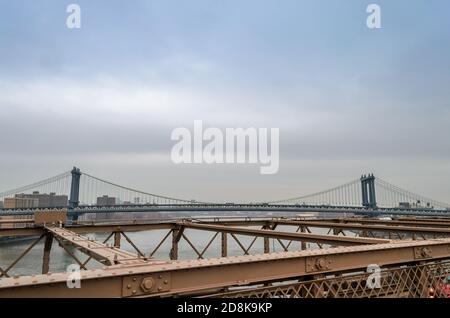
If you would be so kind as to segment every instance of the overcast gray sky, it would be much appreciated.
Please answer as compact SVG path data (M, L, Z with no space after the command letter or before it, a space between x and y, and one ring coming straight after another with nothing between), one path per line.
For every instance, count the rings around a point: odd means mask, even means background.
M295 196L317 191L355 179L361 174L371 172L394 184L445 202L450 202L450 4L447 0L421 1L268 0L264 1L151 0L127 2L114 0L80 1L12 1L0 0L0 192L69 170L74 164L92 175L151 192L201 200L260 201ZM206 127L271 127L280 129L280 171L274 175L260 175L258 165L175 165L170 160L171 130L181 126L191 128L195 119L203 120ZM366 27L366 6L371 3L380 4L382 12L382 29L372 31ZM78 30L66 29L66 6L70 3L80 4L82 27Z

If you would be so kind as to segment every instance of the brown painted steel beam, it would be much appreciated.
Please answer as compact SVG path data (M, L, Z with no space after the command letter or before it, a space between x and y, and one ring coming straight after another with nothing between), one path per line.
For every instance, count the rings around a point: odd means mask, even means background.
M139 258L136 254L116 248L108 246L105 244L92 240L64 228L54 227L46 227L44 228L63 244L69 244L75 246L80 251L106 265L121 264L129 264L146 263L146 259Z
M341 218L343 219L327 220L326 219L323 221L334 222L354 223L369 224L376 224L397 225L414 226L437 227L446 227L450 226L450 221L441 220L421 219L405 219L401 218L390 220L382 220L370 218Z
M445 235L449 233L449 229L446 222L439 221L435 222L427 221L420 221L420 223L410 220L406 221L392 220L354 219L356 218L326 220L292 220L280 218L269 218L265 219L247 219L237 220L201 221L201 224L207 224L227 226L263 226L269 224L280 224L288 222L298 222L295 224L314 224L318 227L331 227L331 225L341 227L347 226L347 228L358 228L363 229L362 224L368 224L364 229L369 230L379 230L390 231L389 225L392 227L392 232L396 232L400 229L392 225L408 225L400 228L403 232L418 233L442 234ZM70 226L66 227L77 234L122 232L135 232L165 229L172 229L177 226L177 223L164 221L156 222L153 220L149 221L130 222L129 224L91 224ZM38 236L44 233L43 228L0 228L0 237L13 236ZM382 224L377 227L377 223ZM375 225L368 225L375 223Z
M450 228L423 227L407 226L399 226L377 225L362 224L350 223L342 223L309 221L285 220L275 221L277 224L284 225L305 226L321 228L331 228L335 230L364 230L386 232L418 233L436 235L450 235Z
M220 225L202 224L190 222L183 222L183 225L187 228L206 231L210 231L223 232L249 236L254 236L267 238L282 239L295 241L299 241L337 245L351 245L374 244L386 243L390 240L383 239L365 238L347 237L331 235L324 235L305 233L284 232L271 230L264 230L236 227L224 226Z
M446 228L450 227L450 222L437 221L433 222L429 220L427 221L413 221L385 220L381 220L365 218L353 218L331 219L322 219L306 220L295 218L271 218L273 219L261 220L249 220L245 221L241 220L213 221L201 221L198 223L207 224L213 224L235 226L255 226L262 225L268 223L279 223L285 220L289 220L299 222L314 222L326 224L330 223L335 224L369 224L392 225L390 226L399 225L403 225L409 227L417 227Z
M61 273L31 277L7 278L0 280L0 297L132 297L136 296L145 297L201 294L231 286L240 286L275 281L284 281L314 275L364 270L368 264L376 264L382 267L396 266L418 262L428 262L450 258L450 238L433 240L400 242L384 244L331 248L321 250L288 252L249 256L189 261L179 261L163 264L126 266L122 265L110 266L103 270L90 270L82 272L81 289L69 289L66 283L71 274Z
M47 233L45 237L44 249L43 256L42 270L42 274L46 274L49 272L50 256L51 249L53 241L53 235L49 233Z
M45 234L45 231L41 228L10 228L12 229L5 228L1 228L0 231L0 237L14 237L35 236L39 236Z
M2 219L0 216L0 224L21 224L34 223L34 219Z
M107 233L116 231L129 232L138 232L151 230L170 229L177 225L174 223L170 223L162 221L157 223L153 221L153 222L144 223L126 224L113 224L109 225L105 224L102 224L67 226L67 228L74 232L79 234L98 233Z
M228 237L227 233L222 232L221 235L221 256L223 257L227 257L228 253Z
M80 234L101 233L107 233L119 231L128 232L137 232L153 230L166 229L170 229L176 225L175 223L170 223L162 222L158 223L152 222L144 224L126 224L122 225L114 224L109 225L103 224L98 225L96 224L83 225L67 226L66 228L71 230L72 232ZM38 236L46 232L40 227L30 227L26 228L24 227L22 228L10 228L12 229L4 228L0 228L0 237L15 236Z

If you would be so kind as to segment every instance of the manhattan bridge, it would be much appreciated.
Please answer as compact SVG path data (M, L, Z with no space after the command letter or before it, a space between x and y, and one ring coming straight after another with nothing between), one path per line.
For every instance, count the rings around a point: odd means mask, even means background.
M450 211L450 204L437 201L403 189L371 174L365 175L344 184L322 191L310 194L268 202L234 203L205 202L178 198L141 191L105 180L84 172L74 166L73 170L22 187L6 191L0 193L0 201L22 194L30 194L36 191L40 193L52 193L56 195L67 195L68 199L67 206L58 206L58 208L68 208L69 213L82 215L87 213L134 212L188 212L192 211L215 212L237 211L298 212L328 212L366 214L378 214L421 215L436 216L447 215ZM24 215L33 213L32 209L22 207L11 209L0 209L0 215ZM98 204L98 197L110 197L115 199L114 204Z
M0 211L0 238L7 243L0 246L0 297L177 297L181 296L239 298L268 297L281 298L450 297L450 205L410 192L370 174L365 175L337 187L311 194L269 202L237 203L201 202L150 193L119 185L73 168L69 171L26 186L0 193L4 206ZM72 281L72 272L61 267L71 261L80 270L81 288L68 288L67 282ZM367 269L374 264L379 267L379 286L375 289L367 283L373 274ZM40 207L35 204L57 195L62 206ZM27 207L9 205L16 202L35 202ZM160 212L171 212L161 218ZM26 243L13 243L17 238Z

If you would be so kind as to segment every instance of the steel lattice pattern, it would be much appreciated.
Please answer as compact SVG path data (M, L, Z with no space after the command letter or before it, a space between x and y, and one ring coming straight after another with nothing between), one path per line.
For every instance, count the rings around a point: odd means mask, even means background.
M450 293L449 286L450 282L446 280L450 273L450 262L444 262L385 270L380 273L379 285L371 285L376 288L370 287L371 273L330 278L329 277L279 286L261 287L250 290L225 293L221 294L213 295L214 297L235 298L372 298L389 297L428 298L432 297L441 298L445 298L450 297Z

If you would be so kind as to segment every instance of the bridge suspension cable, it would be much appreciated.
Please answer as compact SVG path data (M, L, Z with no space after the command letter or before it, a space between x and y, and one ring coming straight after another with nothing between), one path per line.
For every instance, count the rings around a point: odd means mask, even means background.
M361 206L361 192L360 179L356 179L345 184L322 191L310 194L292 198L268 202L270 204L279 204L281 203L290 204L323 205L348 206Z
M450 210L450 204L428 198L401 188L379 178L374 178L372 174L354 180L339 186L326 190L306 195L280 200L265 202L271 204L314 205L323 205L349 207L360 207L364 204L363 200L366 190L364 184L365 180L374 181L374 186L372 190L372 203L369 207L416 209L433 209ZM176 198L142 191L120 185L85 173L81 173L78 168L79 184L77 190L76 201L83 205L106 205L129 204L171 204L210 203ZM7 198L13 197L17 194L30 194L35 191L44 194L69 195L71 191L73 174L72 170L57 175L28 185L0 193L0 202Z
M80 187L80 201L82 205L98 204L97 199L106 196L116 199L115 204L177 204L192 203L191 200L182 199L161 195L146 192L123 186L117 184L91 175L83 172Z
M86 205L96 205L101 197L107 196L115 202L111 205L122 204L181 204L192 203L191 200L180 199L172 197L150 193L123 186L117 184L85 173L81 173L79 188L79 199L81 204ZM32 194L37 191L41 194L48 194L53 193L56 195L65 195L69 197L71 191L72 171L68 171L49 178L21 187L5 191L0 193L0 202L7 198L12 198L16 195L23 194ZM108 205L109 201L105 201L101 205Z
M377 190L377 196L378 206L385 207L419 208L440 209L444 210L450 208L450 204L431 199L414 193L410 191L401 188L388 182L383 180L384 179L376 178L375 182Z
M54 193L58 195L67 195L70 191L70 187L71 175L70 171L65 172L49 178L21 187L6 191L0 193L0 201L2 201L6 198L12 197L17 194L26 193L32 191L38 191L41 193Z

